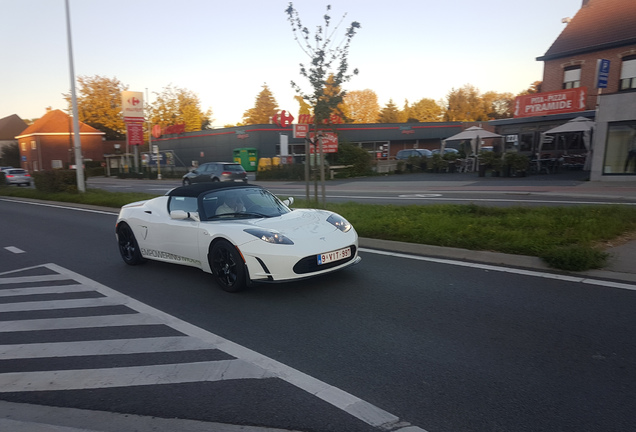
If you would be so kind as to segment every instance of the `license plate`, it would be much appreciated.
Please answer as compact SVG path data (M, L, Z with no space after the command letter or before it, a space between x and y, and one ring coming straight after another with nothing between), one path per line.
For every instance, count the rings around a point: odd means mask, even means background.
M352 248L349 247L338 250L317 255L317 261L318 265L321 265L336 261L347 258L351 257L351 249Z

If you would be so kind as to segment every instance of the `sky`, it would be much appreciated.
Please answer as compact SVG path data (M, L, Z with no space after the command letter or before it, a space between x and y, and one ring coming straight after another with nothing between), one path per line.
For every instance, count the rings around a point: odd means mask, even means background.
M289 0L107 0L69 0L74 76L116 78L131 91L143 92L150 101L169 85L189 90L198 95L203 110L211 109L214 128L240 122L244 112L254 106L256 98L266 82L281 109L296 115L298 107L290 81L296 82L307 92L310 84L299 73L299 63L307 63L309 59L295 40L285 12ZM367 0L295 0L293 4L305 26L312 32L321 24L328 4L334 27L346 15L337 34L341 35L351 22L358 21L362 27L352 40L349 52L350 69L357 68L360 72L342 87L347 91L370 89L377 93L381 108L391 100L399 107L426 98L442 101L451 90L470 84L484 93L488 91L519 93L542 79L543 63L535 59L545 53L564 28L563 18L574 17L583 0L393 0L389 2L375 2ZM65 0L0 0L0 118L15 114L26 120L44 116L47 108L67 110L62 94L70 92L71 86Z

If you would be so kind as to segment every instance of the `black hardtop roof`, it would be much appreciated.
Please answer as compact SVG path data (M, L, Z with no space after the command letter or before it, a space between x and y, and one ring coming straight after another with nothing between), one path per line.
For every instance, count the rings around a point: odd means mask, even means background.
M191 185L178 187L173 189L166 194L169 196L197 197L202 194L209 191L236 188L262 188L261 186L243 183L221 182L206 182L204 183L196 183Z

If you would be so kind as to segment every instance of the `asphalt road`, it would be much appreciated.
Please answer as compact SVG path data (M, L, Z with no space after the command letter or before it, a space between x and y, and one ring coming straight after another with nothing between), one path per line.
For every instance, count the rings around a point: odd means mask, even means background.
M378 431L379 427L352 416L333 394L354 396L369 407L430 432L455 431L630 431L636 423L633 401L636 397L636 291L562 280L555 274L530 275L520 271L437 263L410 256L381 254L363 249L363 262L345 271L300 283L258 286L240 294L228 294L215 287L210 277L199 270L156 262L131 268L119 260L114 234L115 215L12 202L0 201L0 356L0 400L311 431ZM202 339L208 348L135 354L99 353L50 357L43 344L54 342L62 352L95 340L99 348L119 339L147 340L183 337ZM161 376L160 365L237 363L243 364L235 379L175 382ZM76 317L102 321L134 313L148 315L151 324L111 323L105 327L14 330L15 322ZM63 389L53 386L69 370L89 370L87 380L74 371L67 380L92 383L93 387ZM283 379L281 370L307 384L317 380L328 388L325 401L291 379ZM139 368L141 376L114 387L106 383L131 373L131 368ZM49 302L82 301L93 305L69 309ZM88 291L59 292L60 286L89 286ZM28 374L23 388L11 387L19 376L10 374ZM32 353L17 360L8 354L15 350ZM116 376L101 377L112 367L122 368ZM28 284L11 279L18 276L30 276ZM36 292L8 290L40 287ZM254 368L274 375L259 376ZM109 305L97 307L91 302L105 302Z
M609 192L600 188L588 188L586 180L589 174L583 171L567 171L562 173L551 175L535 175L527 177L509 178L478 177L476 173L464 173L444 174L422 173L371 177L340 180L330 180L325 182L326 200L330 202L346 202L350 201L366 203L407 205L448 204L474 204L494 206L562 206L588 204L617 204L636 205L636 195L631 191L623 191L619 188ZM134 191L160 195L181 184L178 179L146 180L91 177L88 181L88 187L118 192ZM270 181L254 181L254 174L250 173L250 182L264 186L279 196L293 196L297 198L306 198L307 188L306 182ZM322 197L321 184L310 183L309 188L309 198Z

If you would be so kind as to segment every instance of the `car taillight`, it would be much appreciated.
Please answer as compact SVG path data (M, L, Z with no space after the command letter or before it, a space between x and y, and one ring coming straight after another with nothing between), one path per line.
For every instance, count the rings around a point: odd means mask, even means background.
M7 178L11 178L15 176L14 175L8 174L6 176Z
M222 175L229 175L233 174L229 171L226 171L222 172Z
M28 174L24 174L25 177L30 177L30 174L26 173Z

